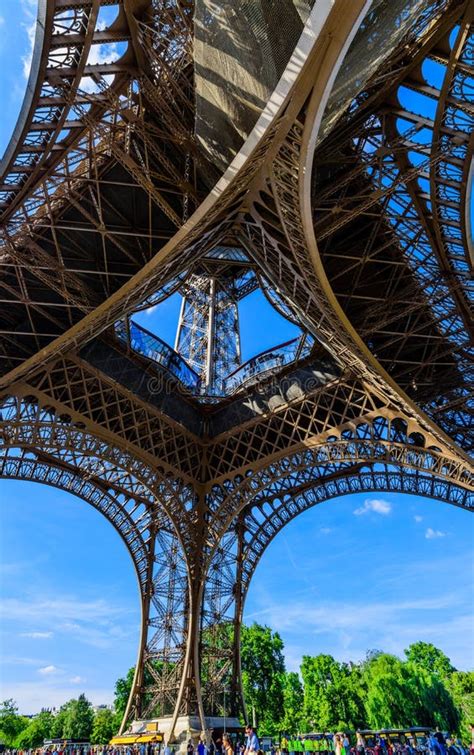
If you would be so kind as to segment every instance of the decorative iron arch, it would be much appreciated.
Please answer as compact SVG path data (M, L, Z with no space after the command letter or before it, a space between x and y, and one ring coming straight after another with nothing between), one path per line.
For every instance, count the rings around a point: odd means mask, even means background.
M215 544L209 554L209 563L223 534L231 528L237 516L249 505L255 505L260 498L273 497L323 483L326 478L341 477L363 467L380 468L387 474L397 470L400 474L412 474L417 478L429 474L436 480L443 481L457 493L450 493L447 500L458 501L457 505L469 508L473 505L471 499L472 471L469 463L450 456L435 445L429 435L416 425L388 412L384 414L362 418L350 427L290 454L277 458L269 465L258 471L249 470L247 474L231 480L227 480L212 489L215 539Z
M227 555L219 548L214 555L213 564L224 564L227 570L235 575L234 608L232 639L232 652L229 652L228 665L232 664L232 672L230 680L231 703L236 709L245 710L241 678L240 635L246 598L253 575L266 549L284 527L301 514L321 503L349 494L379 492L399 492L438 500L470 510L474 509L474 493L447 480L417 471L401 471L378 464L371 467L367 465L355 471L351 468L327 475L293 496L291 486L279 493L272 489L266 496L264 488L260 495L243 510L233 523L233 529L227 533ZM216 595L208 597L208 605L217 604ZM217 679L222 679L227 670L221 667ZM219 598L222 604L225 593L222 589ZM208 664L212 663L212 656L209 652ZM208 576L207 583L212 585L212 580Z
M58 416L51 407L41 407L35 397L9 396L3 399L0 408L0 478L28 480L50 485L69 492L88 503L105 516L124 541L138 575L141 613L141 628L135 676L122 724L121 731L131 716L140 716L144 705L169 711L175 703L169 692L169 676L179 676L188 652L186 614L190 591L190 576L183 529L178 527L176 514L184 515L179 506L186 504L186 497L179 481L162 476L131 453L111 445L72 422L70 416ZM145 671L149 672L153 682L147 682L145 695ZM170 584L174 587L170 597Z
M140 591L144 591L146 583L148 564L147 530L150 524L150 514L146 510L144 504L136 502L134 498L120 492L118 501L105 485L84 477L71 467L63 466L49 458L41 458L41 454L16 447L3 447L0 451L0 479L12 479L43 484L65 491L89 504L106 518L118 533L126 546L137 574ZM138 528L133 518L136 513L139 513L140 525Z
M242 514L243 539L242 576L244 599L255 570L266 549L283 528L301 514L317 505L338 497L360 493L389 492L410 494L437 500L470 510L474 507L474 494L433 476L415 473L411 474L390 470L361 469L359 472L330 477L293 497L287 492L280 498L268 498L249 506Z

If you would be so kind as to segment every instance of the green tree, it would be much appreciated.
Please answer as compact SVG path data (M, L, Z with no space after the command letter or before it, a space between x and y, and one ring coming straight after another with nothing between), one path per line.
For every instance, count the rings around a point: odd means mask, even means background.
M433 644L420 641L412 644L404 651L409 662L433 674L436 674L445 680L448 677L456 670L452 665L450 660L440 649L436 648Z
M61 706L61 707L54 717L51 728L51 738L60 738L64 737L64 730L66 719L67 713L72 702L72 699Z
M114 708L116 716L116 722L120 723L125 712L127 703L132 687L135 670L135 667L131 667L128 671L125 677L122 677L117 680L115 685Z
M43 710L29 722L27 727L15 738L15 746L20 749L28 749L37 747L43 744L44 739L49 739L51 735L54 718L53 714L48 710Z
M93 710L91 704L82 693L77 700L74 699L69 702L66 712L64 721L63 736L68 739L73 738L89 741L91 736L94 716Z
M445 684L445 681L436 673L432 673L426 670L411 664L407 664L411 671L418 687L422 706L422 721L434 728L446 731L457 732L459 729L461 718L460 713L455 704L452 696Z
M368 725L372 728L393 728L406 726L408 721L413 725L426 725L426 722L420 721L422 706L416 685L413 684L412 674L405 664L395 656L383 653L365 663L364 676L367 690L365 705Z
M339 728L356 728L364 724L364 712L361 695L360 680L360 674L348 664L338 662L331 655L321 654L315 657L303 656L301 669L304 685L304 714L308 727L324 731Z
M365 701L368 725L374 728L396 728L408 725L433 727L453 731L458 731L460 717L451 696L439 674L429 670L434 666L423 667L420 663L404 662L392 655L383 654L365 664L364 674L367 691Z
M97 711L94 717L91 742L93 744L107 744L115 733L116 729L115 722L115 717L111 709L105 708Z
M464 671L457 671L452 673L446 683L446 685L453 699L455 705L460 715L460 720L459 731L465 745L470 745L471 739L471 725L474 720L474 671L462 672Z
M303 722L303 715L304 693L302 684L299 675L295 672L286 672L283 678L283 717L280 724L281 730L288 733L295 733L302 730Z
M14 700L10 698L3 701L0 705L0 739L8 746L13 746L15 738L29 725L29 719L18 714L18 708Z
M275 734L283 717L284 681L285 667L283 653L283 643L279 634L266 627L255 623L249 627L243 626L241 634L241 656L243 689L249 716L255 714L260 734Z

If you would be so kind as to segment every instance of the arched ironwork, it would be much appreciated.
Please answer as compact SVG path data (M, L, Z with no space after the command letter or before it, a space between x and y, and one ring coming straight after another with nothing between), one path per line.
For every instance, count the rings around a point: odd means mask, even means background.
M181 532L183 522L177 522L178 507L186 500L182 492L179 497L174 480L167 484L141 462L74 425L68 416L57 417L51 407L40 407L34 397L6 397L1 404L0 435L0 477L40 482L70 492L93 506L113 525L125 543L137 573L140 593L141 629L134 685L122 726L133 716L147 715L147 710L160 710L163 716L174 710L175 694L186 653L186 616L189 576Z

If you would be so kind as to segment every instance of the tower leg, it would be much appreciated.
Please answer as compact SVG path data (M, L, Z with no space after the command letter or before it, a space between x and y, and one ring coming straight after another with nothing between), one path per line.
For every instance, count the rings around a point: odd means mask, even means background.
M155 536L154 556L150 560L151 582L142 602L144 616L141 647L134 682L121 732L134 721L155 721L167 739L200 732L237 726L244 713L240 676L240 633L243 601L239 576L241 568L243 545L241 533L236 530L226 532L206 569L205 559L195 555L202 552L198 541L193 556L187 559L177 537L164 530L159 530ZM196 541L201 540L198 536L199 527L196 527Z

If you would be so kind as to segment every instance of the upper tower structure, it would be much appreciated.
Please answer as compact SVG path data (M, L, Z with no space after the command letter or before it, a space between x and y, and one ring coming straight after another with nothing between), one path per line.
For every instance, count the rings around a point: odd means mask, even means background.
M191 275L184 285L182 303L175 344L176 351L181 354L199 375L203 395L212 396L223 396L225 392L224 379L238 368L241 362L241 354L238 303L242 296L254 290L257 285L255 275L250 266L247 258L240 249L228 247L217 247L213 252L211 257L201 264L201 269Z

